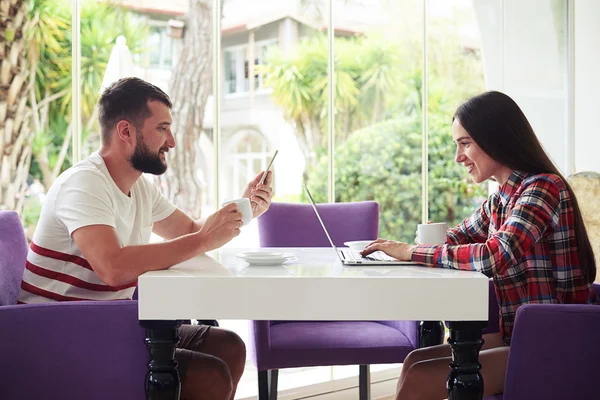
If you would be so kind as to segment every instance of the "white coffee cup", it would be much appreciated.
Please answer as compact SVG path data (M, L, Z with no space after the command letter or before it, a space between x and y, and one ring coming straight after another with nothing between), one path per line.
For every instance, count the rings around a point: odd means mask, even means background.
M447 225L444 221L439 223L421 224L418 225L417 234L417 242L425 245L444 244L446 241L446 237Z
M252 219L253 213L250 200L247 198L236 199L232 200L222 203L222 207L223 207L231 203L237 203L239 211L242 215L242 220L244 226L249 224Z

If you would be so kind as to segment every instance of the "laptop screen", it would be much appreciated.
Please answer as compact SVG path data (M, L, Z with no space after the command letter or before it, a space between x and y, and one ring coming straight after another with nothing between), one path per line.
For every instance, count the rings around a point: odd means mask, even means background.
M320 215L316 206L316 204L311 194L308 189L308 188L305 182L304 184L304 188L306 192L314 210L317 217L330 243L332 247L336 250L336 255L337 253L337 248L334 243ZM339 253L338 256L339 258Z

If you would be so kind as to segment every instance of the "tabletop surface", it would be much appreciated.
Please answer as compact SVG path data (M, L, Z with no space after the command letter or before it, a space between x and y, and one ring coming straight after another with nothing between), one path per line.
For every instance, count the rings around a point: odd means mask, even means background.
M148 272L139 277L139 319L285 319L304 320L403 319L488 320L488 278L481 273L428 267L417 265L387 266L343 266L332 248L280 248L240 249L224 248L194 258L166 270ZM251 266L236 255L252 251L273 251L293 253L295 258L279 266Z

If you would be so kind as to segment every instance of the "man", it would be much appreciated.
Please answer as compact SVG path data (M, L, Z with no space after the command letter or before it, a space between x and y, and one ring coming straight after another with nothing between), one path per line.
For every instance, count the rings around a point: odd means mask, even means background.
M29 251L19 299L22 304L55 301L131 299L139 276L148 271L164 269L205 252L222 246L240 233L243 218L236 204L229 204L208 217L205 221L194 221L168 201L151 182L142 177L142 173L161 174L167 170L166 153L176 145L171 129L171 102L168 96L156 86L136 78L126 78L118 81L105 90L98 102L98 115L102 138L101 150L65 171L50 188ZM245 364L245 345L235 333L218 328L184 325L179 333L181 338L176 354L182 379L182 399L232 400ZM272 193L270 172L264 185L259 184L262 172L247 187L244 196L250 198L256 218L270 207ZM149 244L151 231L164 238L165 242Z

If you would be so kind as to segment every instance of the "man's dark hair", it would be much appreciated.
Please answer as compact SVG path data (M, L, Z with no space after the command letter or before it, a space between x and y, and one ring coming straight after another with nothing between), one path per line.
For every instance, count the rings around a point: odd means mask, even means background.
M128 77L119 80L112 84L103 92L98 101L98 116L102 139L102 143L106 144L110 143L112 131L118 122L122 120L126 120L130 122L139 130L143 125L144 120L151 116L151 112L148 106L148 101L159 101L171 108L172 104L168 95L158 87L141 79L133 77Z

